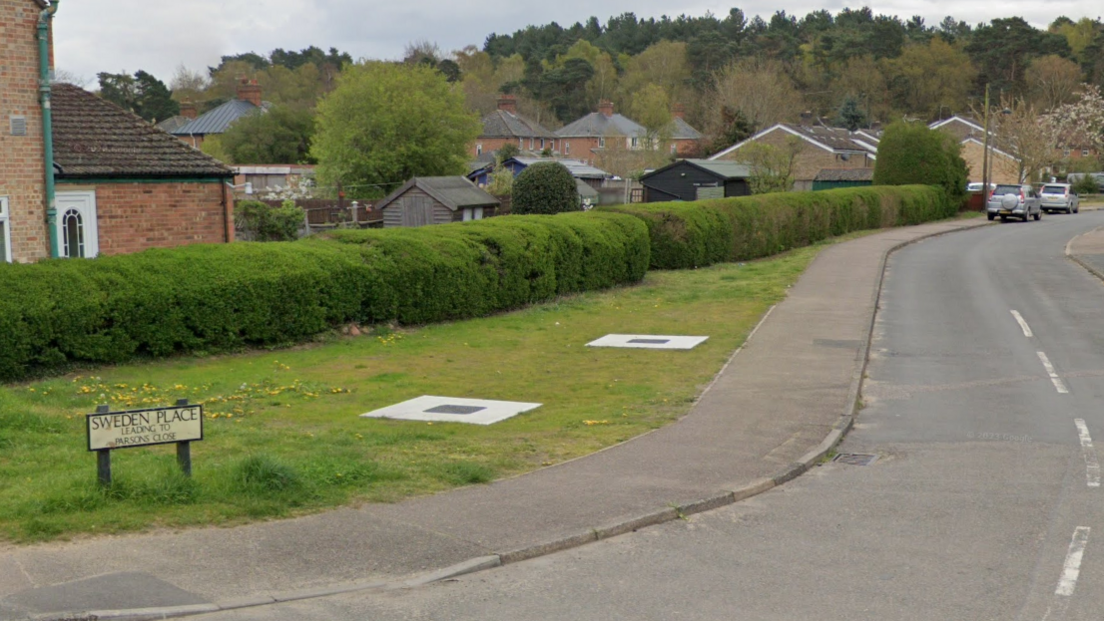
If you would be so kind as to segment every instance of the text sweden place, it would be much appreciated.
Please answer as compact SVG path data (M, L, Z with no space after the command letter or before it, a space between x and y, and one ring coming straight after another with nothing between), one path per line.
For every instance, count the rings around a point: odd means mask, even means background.
M202 405L190 405L154 409L94 414L89 414L87 418L89 451L115 449L178 442L197 441L203 439L203 420Z

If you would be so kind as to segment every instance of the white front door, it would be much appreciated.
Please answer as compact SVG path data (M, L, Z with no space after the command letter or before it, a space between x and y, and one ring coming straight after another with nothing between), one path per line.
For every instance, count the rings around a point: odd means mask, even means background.
M95 191L74 191L56 193L57 217L56 231L60 256L64 258L92 258L98 255L98 231L95 196Z

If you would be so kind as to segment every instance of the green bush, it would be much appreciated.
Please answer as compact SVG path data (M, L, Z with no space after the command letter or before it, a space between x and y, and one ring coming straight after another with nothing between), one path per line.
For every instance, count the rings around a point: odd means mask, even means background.
M0 380L12 380L77 364L120 362L136 356L165 356L180 352L220 351L248 346L285 344L300 341L347 322L397 322L414 324L479 316L550 299L556 295L638 282L647 270L649 245L646 226L636 218L615 214L578 213L553 216L496 218L479 222L404 229L334 232L331 239L192 246L86 260L52 260L32 265L0 263Z
M1072 190L1080 195L1095 194L1100 193L1100 188L1096 178L1088 174L1081 174L1071 184Z
M243 234L243 238L249 241L295 241L298 237L298 232L305 220L305 211L295 205L294 201L285 201L278 209L260 201L246 200L235 203L234 220L236 229Z
M524 169L513 182L511 211L515 214L552 214L582 210L575 179L564 165L557 162L538 162Z
M873 181L874 186L891 185L932 185L942 187L953 205L962 205L966 198L966 188L968 181L968 169L961 155L961 146L957 140L945 132L929 129L925 124L898 122L887 127L879 143Z
M940 188L928 186L882 186L811 192L783 192L744 197L708 200L689 203L675 202L605 207L600 210L631 214L647 222L651 241L651 269L681 269L706 266L718 262L746 260L763 257L857 230L915 224L953 216L957 210Z

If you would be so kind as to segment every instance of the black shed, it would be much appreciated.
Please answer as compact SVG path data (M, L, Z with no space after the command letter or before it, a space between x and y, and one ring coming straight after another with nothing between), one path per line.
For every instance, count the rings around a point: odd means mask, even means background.
M700 199L745 196L751 194L748 182L750 171L748 166L734 162L718 160L687 159L677 161L669 165L646 174L640 179L644 189L644 202L679 201L694 201Z
M398 227L411 227L481 219L492 214L500 204L499 200L463 177L417 177L409 181L378 204L375 208L382 211L385 228Z

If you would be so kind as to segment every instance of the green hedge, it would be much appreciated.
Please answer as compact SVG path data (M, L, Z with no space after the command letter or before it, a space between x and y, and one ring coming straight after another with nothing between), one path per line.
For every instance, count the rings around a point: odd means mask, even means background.
M241 243L151 250L131 255L102 257L89 261L53 260L32 265L0 264L0 380L12 380L77 364L119 362L137 356L164 356L179 352L220 351L248 345L276 345L301 340L347 322L395 321L411 324L479 316L549 299L557 295L636 282L643 278L649 261L648 231L639 219L617 214L581 213L555 216L503 217L481 222L383 231L345 231L332 233L333 240L316 239L285 243Z
M745 260L763 257L857 230L916 224L954 216L958 211L940 188L929 186L877 186L813 192L791 192L701 201L690 203L675 202L603 207L602 211L626 213L642 219L647 223L651 240L651 269L681 269L705 266L719 262Z

